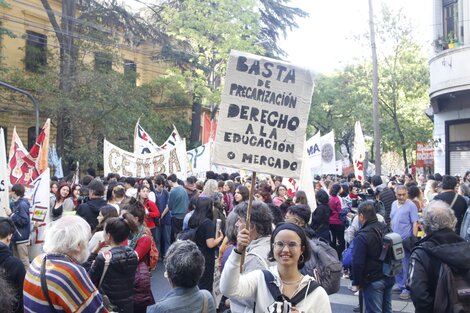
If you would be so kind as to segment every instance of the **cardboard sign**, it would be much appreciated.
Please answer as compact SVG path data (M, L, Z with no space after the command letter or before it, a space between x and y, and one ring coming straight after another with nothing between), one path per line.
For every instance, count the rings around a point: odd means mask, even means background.
M426 142L416 142L416 167L424 168L425 167L433 167L434 165L434 149L433 145Z
M119 148L106 140L104 140L104 153L103 157L104 163L104 173L105 177L109 173L117 173L122 176L143 177L152 176L164 173L169 175L174 173L180 178L186 178L187 172L187 162L185 142L184 139L171 149L163 151L159 153L141 154L135 154Z
M214 152L214 163L235 168L295 178L300 177L304 146L304 141L313 90L313 73L309 70L280 61L236 51L232 51L228 62L227 71L220 109Z

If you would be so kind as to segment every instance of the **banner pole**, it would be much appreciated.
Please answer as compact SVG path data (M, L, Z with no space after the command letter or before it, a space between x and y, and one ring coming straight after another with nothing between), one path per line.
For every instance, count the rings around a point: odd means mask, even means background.
M254 194L256 182L256 173L254 170L252 174L251 185L249 194L249 198L247 210L246 223L245 228L249 230L250 230L251 220L251 213L252 205ZM241 273L243 272L243 268L246 254L246 249L242 251L241 251L240 272Z

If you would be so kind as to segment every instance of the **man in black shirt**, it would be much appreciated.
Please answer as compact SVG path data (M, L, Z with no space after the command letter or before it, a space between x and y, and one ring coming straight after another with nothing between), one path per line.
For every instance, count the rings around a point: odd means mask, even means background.
M467 204L464 198L456 193L455 189L457 184L457 180L455 177L448 175L444 175L442 178L442 190L439 194L434 197L434 200L441 200L449 204L451 208L454 212L457 219L457 223L454 231L458 234L460 234L460 230L462 221L465 213L467 209Z

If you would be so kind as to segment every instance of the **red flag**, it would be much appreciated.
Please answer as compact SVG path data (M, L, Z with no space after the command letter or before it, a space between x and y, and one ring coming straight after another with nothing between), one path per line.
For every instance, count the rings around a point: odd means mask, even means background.
M47 168L49 139L50 123L50 119L48 119L45 124L34 145L31 149L29 154L23 145L17 133L15 128L13 132L12 142L10 147L9 156L9 162L10 184L30 184Z
M203 117L204 119L203 123L203 127L202 144L207 144L210 140L214 140L216 131L217 124L215 119L211 120L209 115L208 115L204 113Z

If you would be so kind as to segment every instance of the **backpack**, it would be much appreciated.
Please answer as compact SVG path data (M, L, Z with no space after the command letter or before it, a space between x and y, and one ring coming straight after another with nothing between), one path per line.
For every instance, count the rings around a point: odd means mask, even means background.
M190 228L180 232L177 236L177 240L189 240L195 242L196 240L196 235L198 228Z
M469 207L466 211L461 224L460 235L464 240L469 241L470 241L470 209Z
M376 228L372 228L376 233L381 241L382 245L382 250L380 255L379 260L383 262L383 274L388 277L393 277L400 273L402 269L402 260L405 255L405 251L403 245L401 236L397 233L391 232L389 228L385 227L381 232Z
M470 312L470 270L454 268L441 261L441 266L439 271L436 289L435 293L434 308L433 312L440 312L463 313ZM412 250L423 249L427 254L427 250L422 246L417 246ZM470 247L466 246L461 249L467 249Z
M158 262L159 256L159 252L156 246L155 240L154 240L152 236L148 236L151 238L151 247L149 252L147 256L148 257L147 262L147 266L148 264L149 271L151 271L155 270Z
M340 282L342 275L342 263L339 261L337 251L327 243L321 239L308 239L312 252L311 259L305 263L304 267L301 269L301 273L310 275L322 286L329 295L336 293L340 287Z
M343 208L342 208L339 214L339 218L341 222L342 222L345 227L346 228L350 226L350 222L347 215L350 211L349 207L345 207Z
M275 301L275 302L268 307L268 312L272 313L277 312L291 312L291 307L295 307L298 303L305 299L306 296L312 292L318 287L320 286L316 281L312 281L306 286L297 293L294 297L290 299L283 296L279 288L276 283L274 276L269 270L262 270L264 277L265 282L269 290Z

